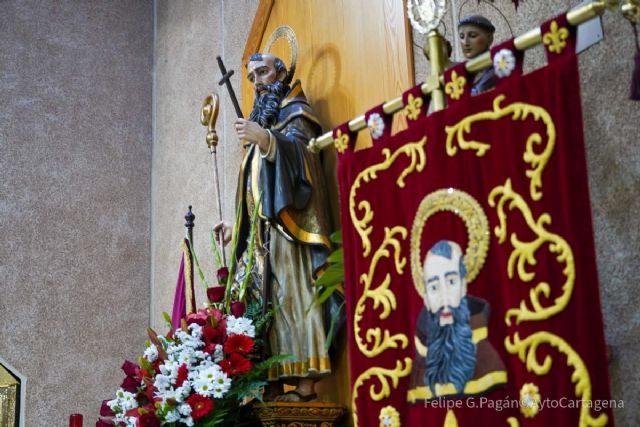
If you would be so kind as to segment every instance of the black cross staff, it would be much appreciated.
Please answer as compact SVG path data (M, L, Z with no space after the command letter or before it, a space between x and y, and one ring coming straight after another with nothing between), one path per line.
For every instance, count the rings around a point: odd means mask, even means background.
M218 83L221 87L224 83L225 84L229 93L232 102L236 112L238 118L243 118L243 115L233 88L230 81L230 77L234 74L234 70L227 71L225 67L221 57L217 56L216 58L221 72L222 73L222 77Z

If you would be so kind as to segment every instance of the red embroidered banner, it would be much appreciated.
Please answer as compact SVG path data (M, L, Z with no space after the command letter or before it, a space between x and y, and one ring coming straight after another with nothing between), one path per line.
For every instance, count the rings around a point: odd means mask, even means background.
M409 129L390 137L389 120L378 106L365 115L374 141L373 148L353 152L355 137L344 124L333 132L338 151L349 331L349 348L354 426L552 426L613 426L607 364L592 233L574 33L560 17L541 27L550 64L522 77L519 55L508 42L493 50L497 88L469 98L471 77L458 68L449 72L445 78L449 109L426 116L427 101L416 87L404 94Z

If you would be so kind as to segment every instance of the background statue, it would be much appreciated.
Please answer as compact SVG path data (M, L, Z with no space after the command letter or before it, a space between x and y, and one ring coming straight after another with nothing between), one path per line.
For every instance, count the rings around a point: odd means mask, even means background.
M277 394L274 400L295 401L307 401L315 398L314 385L319 378L330 373L329 357L325 348L326 337L322 307L315 307L308 311L315 293L312 281L325 263L330 249L330 225L329 206L319 156L308 151L307 142L321 133L321 127L303 92L299 81L289 84L292 77L282 60L270 54L255 53L251 56L247 64L247 75L254 88L255 98L253 109L248 119L239 119L234 123L238 137L249 144L240 172L236 200L239 213L235 225L238 235L235 257L239 260L238 275L253 274L254 295L262 294L274 305L275 317L269 336L271 354L290 354L296 357L295 361L283 364L271 370L269 377L274 385L268 394ZM259 215L255 246L256 263L253 271L245 271L251 215L261 196L262 204ZM225 223L216 225L215 230L224 229L225 243L231 239L231 226ZM281 382L296 385L296 389L281 395ZM262 289L262 278L265 272L265 259L269 278L267 289Z
M459 23L458 28L461 48L464 56L467 60L472 59L483 53L489 51L494 39L495 28L491 22L486 18L480 15L472 15L462 18ZM473 96L495 87L495 79L493 67L490 67L477 73L474 78L471 92Z
M408 401L427 400L443 396L470 395L483 394L500 385L506 383L507 378L504 364L488 339L489 304L484 300L467 295L466 271L463 254L459 245L453 241L441 240L431 247L425 258L423 266L425 287L424 307L418 316L415 335L416 357L413 364L408 397Z

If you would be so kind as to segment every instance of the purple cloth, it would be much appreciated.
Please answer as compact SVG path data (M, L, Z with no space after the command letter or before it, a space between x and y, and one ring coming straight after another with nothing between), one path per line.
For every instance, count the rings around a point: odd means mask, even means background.
M179 329L181 320L186 317L186 297L185 299L186 286L184 270L184 255L182 255L176 286L173 306L172 313L172 325L174 329Z

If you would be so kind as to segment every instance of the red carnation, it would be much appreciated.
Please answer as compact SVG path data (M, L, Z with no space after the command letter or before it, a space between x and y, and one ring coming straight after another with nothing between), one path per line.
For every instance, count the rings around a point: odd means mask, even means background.
M135 378L139 375L140 367L136 363L129 361L125 361L121 367L121 368L125 373L127 376Z
M101 405L100 412L100 416L115 416L114 412L111 409L107 404L108 400L103 400Z
M244 313L246 309L245 304L241 302L238 301L231 304L231 312L233 316L237 317L241 317Z
M188 325L195 323L201 326L203 326L207 323L207 319L208 319L207 313L204 312L199 310L198 312L193 313L189 313L186 318L186 321Z
M112 427L115 425L113 421L111 420L106 421L105 419L98 419L96 423L96 427Z
M254 345L254 341L249 337L244 335L235 334L230 336L227 340L224 345L224 352L228 354L232 353L236 353L245 354L251 351Z
M229 276L229 271L227 267L223 267L217 270L217 275L218 283L224 285L226 285L228 276Z
M193 394L186 399L186 403L190 405L192 409L191 416L195 422L202 418L208 414L213 410L214 404L213 400L198 394Z
M232 353L228 359L222 360L219 364L223 372L230 376L241 374L249 371L252 367L251 362L238 353Z
M207 296L210 302L213 303L221 302L224 298L226 288L222 286L217 286L213 287L209 287L207 290Z
M154 400L154 394L156 390L152 382L151 384L147 383L147 387L145 388L144 393L145 396L149 402L153 402Z
M139 417L136 424L136 427L159 427L161 426L160 421L156 416L154 412L146 412Z
M184 382L187 378L188 374L188 368L187 366L184 362L178 369L177 373L176 386L177 387L181 387Z
M121 385L121 388L131 393L135 393L140 385L140 382L131 377L127 376L123 381Z
M212 343L217 344L221 343L224 337L224 332L223 328L219 327L214 327L210 325L206 325L202 328L203 340L207 345Z

